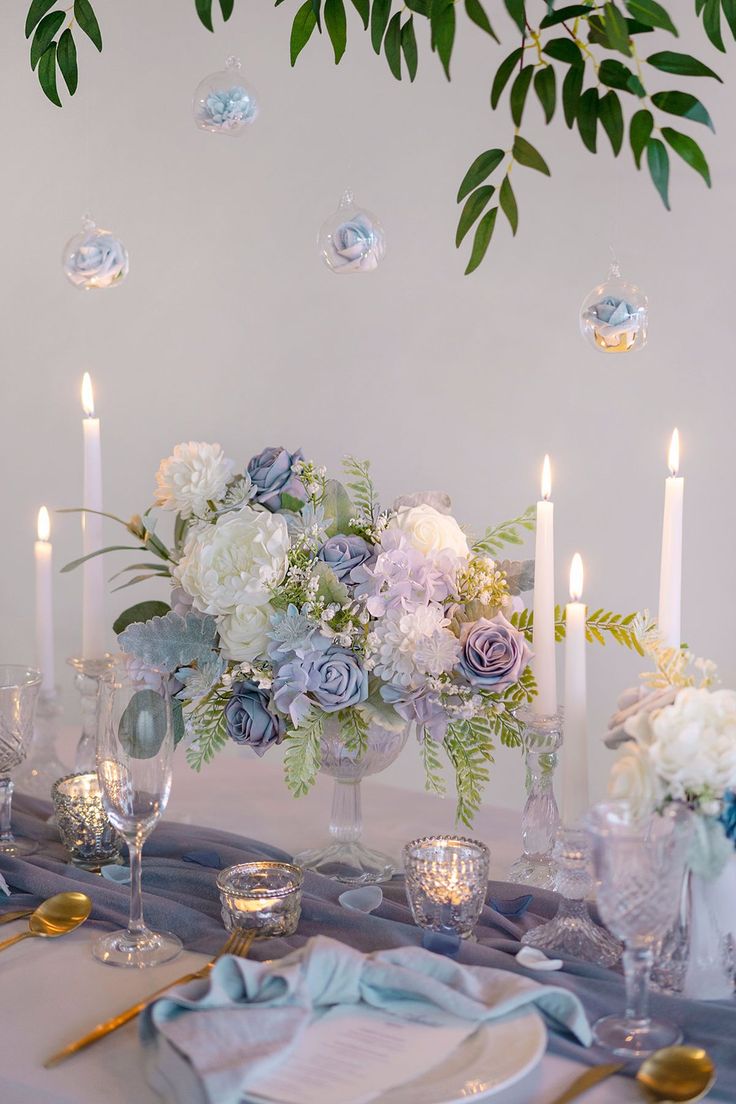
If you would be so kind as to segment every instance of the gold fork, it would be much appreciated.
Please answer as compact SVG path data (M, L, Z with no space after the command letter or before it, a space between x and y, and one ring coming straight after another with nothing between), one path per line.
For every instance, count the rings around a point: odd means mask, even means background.
M221 956L228 954L246 958L255 936L255 931L233 930L216 956L198 970L187 974L173 981L130 1007L116 1016L96 1026L90 1033L68 1045L44 1062L44 1068L51 1068L110 1034L134 1019L155 999L163 995L173 987L206 977Z

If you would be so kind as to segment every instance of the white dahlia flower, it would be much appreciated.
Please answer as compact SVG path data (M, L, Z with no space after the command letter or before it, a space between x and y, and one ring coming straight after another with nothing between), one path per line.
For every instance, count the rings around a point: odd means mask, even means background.
M225 456L220 445L201 442L178 443L170 457L162 460L156 475L155 506L178 512L186 519L203 517L207 512L209 503L222 500L228 483L233 477L235 464Z

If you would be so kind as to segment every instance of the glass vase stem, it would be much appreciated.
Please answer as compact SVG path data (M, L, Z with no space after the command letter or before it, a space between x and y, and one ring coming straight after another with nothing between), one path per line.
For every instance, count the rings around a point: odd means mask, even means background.
M332 800L330 824L329 828L330 836L337 841L347 843L354 843L360 839L362 832L362 814L360 782L344 782L340 780L335 780Z
M626 1019L632 1022L634 1028L645 1028L649 1022L649 980L653 962L653 952L649 947L633 947L625 948L623 957L626 991Z
M12 833L11 826L12 797L14 788L14 782L8 777L0 779L0 844L13 844L14 840Z
M130 879L131 890L130 895L130 907L128 931L131 936L136 937L147 931L143 916L143 901L141 881L142 867L142 845L140 841L128 841L129 851Z

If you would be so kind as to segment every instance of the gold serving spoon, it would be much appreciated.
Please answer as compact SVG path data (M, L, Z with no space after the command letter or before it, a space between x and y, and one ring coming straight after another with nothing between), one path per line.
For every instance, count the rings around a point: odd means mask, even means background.
M71 891L58 894L41 903L30 915L28 929L0 943L1 951L24 939L37 936L42 937L57 937L72 931L87 919L92 909L92 901L83 893Z
M707 1052L702 1048L694 1046L674 1046L657 1050L643 1062L636 1074L636 1079L643 1091L644 1099L651 1104L692 1104L703 1099L713 1086L716 1079L715 1065ZM568 1104L577 1099L595 1085L626 1067L627 1063L621 1062L597 1066L587 1070L576 1079L569 1088L550 1104Z

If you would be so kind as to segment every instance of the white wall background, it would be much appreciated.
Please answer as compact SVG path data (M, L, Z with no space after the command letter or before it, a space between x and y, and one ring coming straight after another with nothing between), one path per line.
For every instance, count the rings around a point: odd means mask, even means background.
M3 156L0 177L0 359L3 375L0 432L3 526L0 655L13 662L33 659L33 541L37 508L79 505L81 482L80 380L84 369L93 373L104 438L106 505L125 516L149 504L157 462L179 439L215 439L243 462L266 444L298 445L335 470L344 452L373 457L376 480L387 501L406 489L445 488L453 494L457 515L475 529L514 514L536 498L543 452L554 458L559 598L564 601L569 558L577 548L585 555L587 600L623 611L656 605L665 454L673 424L681 429L686 490L684 633L694 650L719 662L724 683L734 685L734 416L733 325L736 141L734 56L717 56L688 15L676 17L687 34L678 45L718 68L727 84L698 83L719 133L698 129L713 172L713 192L683 163L674 164L669 216L626 150L615 162L608 147L594 159L557 117L546 130L533 98L523 130L552 164L552 180L518 167L513 174L522 218L515 242L500 218L489 261L470 279L454 246L455 192L468 163L484 148L509 145L511 126L505 109L494 117L487 105L492 75L504 51L462 22L451 86L433 57L424 58L415 85L397 84L352 20L347 57L335 70L326 39L312 41L293 72L287 57L293 5L240 4L229 25L212 36L198 24L192 3L97 0L105 54L80 44L80 92L61 111L45 101L28 66L23 30L25 4L3 4L0 13ZM650 347L635 357L605 359L584 346L576 328L582 296L604 276L612 242L628 276L644 287L652 302ZM384 266L373 276L336 280L317 258L315 234L347 183L384 220L390 248ZM262 118L242 141L221 140L194 129L190 108L191 91L231 53L239 53L262 98ZM128 243L132 271L123 287L85 296L64 281L60 251L86 209ZM637 677L639 663L611 646L589 651L595 785L602 787L610 754L597 744L618 691ZM63 575L56 582L58 656L76 655L80 642L80 576ZM500 750L488 800L517 806L522 798L519 754ZM80 554L79 519L59 514L52 521L57 566ZM422 785L418 763L408 751L392 775L408 786ZM144 590L109 597L110 618ZM70 676L59 663L71 716L75 707ZM510 23L500 10L494 20L510 40ZM663 75L651 88L678 86Z

